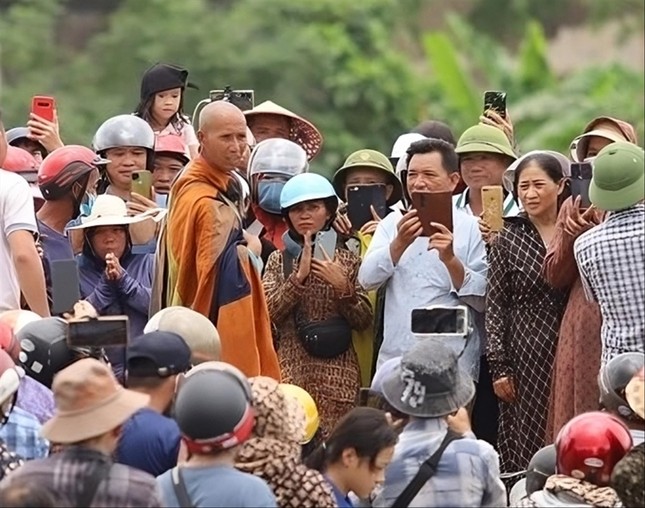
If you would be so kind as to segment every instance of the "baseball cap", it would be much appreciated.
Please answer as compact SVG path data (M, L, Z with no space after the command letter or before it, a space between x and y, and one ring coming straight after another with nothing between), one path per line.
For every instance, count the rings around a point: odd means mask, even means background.
M134 339L127 348L127 371L128 377L167 377L188 371L191 367L191 351L184 339L178 335L171 332L156 331L141 335Z
M602 210L609 211L616 211L628 208L645 199L644 176L644 154L643 149L636 145L628 142L615 142L603 148L592 162L593 166L592 178L589 190L589 196L593 205Z

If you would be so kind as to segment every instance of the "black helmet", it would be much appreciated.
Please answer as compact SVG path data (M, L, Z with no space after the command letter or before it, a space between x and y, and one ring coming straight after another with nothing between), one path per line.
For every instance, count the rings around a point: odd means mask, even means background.
M233 366L222 362L206 362L192 369L180 380L174 406L174 417L179 427L189 452L199 454L205 454L234 447L244 442L250 437L254 424L251 389L245 376Z
M533 456L530 461L526 473L526 491L529 495L535 492L543 489L547 479L556 473L556 452L555 445L551 444L538 450Z
M640 417L634 413L625 397L625 388L637 372L641 370L645 364L645 354L636 352L627 352L616 356L609 361L601 371L598 378L601 402L604 408L612 412L625 419L635 421L643 421Z
M73 351L67 345L67 339L68 325L66 321L60 318L53 317L39 320L28 323L19 330L17 336L21 349L19 360L27 375L50 389L55 374L72 363L76 358Z

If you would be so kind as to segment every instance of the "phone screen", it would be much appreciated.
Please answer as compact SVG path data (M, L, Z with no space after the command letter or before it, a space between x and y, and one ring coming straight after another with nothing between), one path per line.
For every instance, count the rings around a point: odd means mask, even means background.
M467 335L467 324L466 309L460 306L451 308L443 307L439 307L419 309L413 309L411 315L411 329L413 334L452 334Z
M592 177L592 166L590 162L583 162L579 163L571 163L571 178L570 182L572 198L575 200L580 195L580 205L583 210L591 206L591 202L589 196L589 189Z
M52 97L42 96L33 96L32 101L31 112L36 115L50 122L54 122L54 116L55 102Z
M54 260L50 262L51 273L52 295L52 314L57 315L72 311L74 304L81 299L80 290L80 283L77 265L75 259L68 259L64 260Z
M449 192L435 192L422 191L418 192L413 192L411 195L413 206L416 211L421 222L423 230L422 236L430 237L439 230L429 224L432 222L442 224L452 232L453 228L452 205L452 194Z
M370 207L373 207L377 215L382 219L387 214L386 195L386 185L356 185L347 188L347 211L348 217L354 229L358 230L368 222L374 220Z
M124 315L104 318L73 321L69 321L67 342L69 346L82 347L96 347L127 346L129 337L128 334L128 318Z
M498 91L486 91L484 94L484 115L488 110L492 110L499 114L502 118L506 118L506 92Z
M152 176L151 172L143 170L145 171L137 171L132 174L132 191L148 199L152 199Z
M332 229L328 230L317 233L314 245L314 258L320 260L325 260L327 259L323 253L323 250L332 261L334 259L337 241L337 233Z

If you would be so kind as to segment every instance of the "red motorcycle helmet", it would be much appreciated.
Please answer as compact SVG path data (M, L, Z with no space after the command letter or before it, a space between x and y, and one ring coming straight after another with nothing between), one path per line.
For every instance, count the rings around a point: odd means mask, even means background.
M43 161L38 172L38 184L45 200L54 200L59 199L69 192L76 181L96 168L98 164L103 164L107 162L91 150L83 146L75 145L66 145L51 152Z
M38 170L38 161L34 158L32 154L25 150L14 146L8 145L5 160L2 166L3 169L20 174L31 183L35 183ZM27 178L31 174L33 178Z
M154 151L156 155L166 155L177 159L185 165L189 162L189 158L187 155L187 147L180 136L172 134L157 136L155 143Z
M560 431L555 442L557 460L556 467L557 473L588 482L598 486L609 486L610 477L614 467L633 446L633 441L630 431L618 418L608 413L600 412L589 412L580 415L569 421Z

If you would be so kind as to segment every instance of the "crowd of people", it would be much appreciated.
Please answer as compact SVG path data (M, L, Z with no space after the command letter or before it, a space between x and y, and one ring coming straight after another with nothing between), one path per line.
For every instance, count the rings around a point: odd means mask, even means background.
M388 147L357 147L329 179L308 170L324 141L315 124L269 100L246 110L226 99L210 101L192 120L183 111L188 70L159 62L144 72L137 109L109 118L95 131L91 148L62 142L57 110L49 120L32 112L25 126L0 126L0 459L0 506L308 507L644 506L645 456L645 157L630 123L603 115L590 120L565 155L545 148L522 154L508 111L488 110L458 137L447 124L432 119L411 127ZM439 308L464 312L465 329L416 331L413 315ZM498 227L485 199L491 189L500 193ZM587 196L578 186L582 166L591 168ZM449 212L427 215L447 198ZM76 303L60 303L70 293Z

